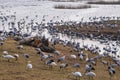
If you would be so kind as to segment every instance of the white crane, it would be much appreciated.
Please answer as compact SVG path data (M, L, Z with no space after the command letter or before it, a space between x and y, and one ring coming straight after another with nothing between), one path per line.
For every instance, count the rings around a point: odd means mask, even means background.
M46 63L49 67L49 69L53 69L53 65L54 66L58 65L53 61L55 60L51 59L46 62Z
M8 55L8 51L3 51L4 56L5 55Z
M26 68L28 69L26 70L29 70L33 68L32 63L31 65L31 61L28 61L27 64Z
M23 45L18 45L17 48L19 49L23 49Z
M86 71L84 72L90 72L91 70L95 70L94 66L93 68L91 64L86 64L85 67Z
M75 59L77 58L76 55L72 54L70 55L70 59L76 60Z
M45 60L50 56L46 55L43 55L41 58L41 60Z
M89 80L92 79L93 80L93 77L97 75L93 72L88 72L84 74L89 77Z
M14 59L15 57L11 55L7 54L9 55L2 55L2 57L8 59L8 62L10 62L10 59Z
M16 58L16 62L18 60L19 56L18 54L14 54L14 57Z
M80 60L84 60L82 59L84 58L82 54L79 55Z
M45 53L41 51L41 49L40 48L36 48L34 49L38 52L36 53L39 54L41 56L45 55Z
M104 68L106 64L108 67L108 62L104 60L102 60L102 64L104 65Z
M65 56L60 57L57 61L58 62L64 61L65 60Z
M27 59L29 58L29 54L25 53L24 55L23 53L23 57Z
M54 55L60 55L61 53L59 51L55 50L54 53Z
M79 63L75 63L73 66L75 69L76 67L76 71L79 67L80 69L80 64Z
M89 62L90 58L89 60L88 54L86 54L86 58L85 61L88 62Z
M50 58L53 58L53 55L49 54L44 54L46 55L41 56L41 60L46 60Z
M63 63L61 64L60 65L60 69L63 69L68 67L68 64L67 63Z
M109 74L110 76L110 80L111 80L112 76L116 73L115 69L113 67L109 66L108 69Z
M80 80L80 79L82 76L81 72L77 72L79 71L75 72L72 72L72 75L76 77L76 80ZM71 74L68 75L68 76L69 77Z

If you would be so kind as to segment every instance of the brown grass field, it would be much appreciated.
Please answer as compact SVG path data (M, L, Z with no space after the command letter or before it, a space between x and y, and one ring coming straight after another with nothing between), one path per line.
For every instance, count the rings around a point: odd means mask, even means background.
M68 78L68 74L69 74L76 71L76 69L72 67L74 62L79 62L81 64L81 68L77 70L79 71L83 74L85 71L85 66L86 62L85 61L81 61L77 59L78 60L71 60L67 57L65 62L69 63L69 67L63 70L60 70L59 68L59 64L56 65L58 66L53 66L55 67L51 70L49 70L48 66L42 62L40 58L33 47L28 46L24 45L24 49L22 50L18 50L16 47L18 43L14 40L10 38L9 37L6 41L5 39L5 44L2 46L0 46L0 56L1 56L3 51L6 50L10 53L8 54L12 54L16 53L19 54L20 57L19 57L18 61L12 60L9 62L5 59L1 57L0 58L0 80L75 80L75 76L69 76ZM95 72L97 76L93 78L95 79L93 80L111 80L109 79L110 77L108 73L107 68L108 67L104 67L104 66L101 62L101 60L100 59L97 63L97 66L95 66L96 70L93 72ZM70 48L72 47L63 47L63 45L59 44L56 45L56 50L60 51L62 53L61 56L64 54L64 55L69 56L71 54L76 54L78 53L74 51ZM120 77L120 68L117 67L116 69L116 73L112 78L112 80L120 80L119 75ZM26 70L26 65L28 60L30 60L33 66L33 69L31 70ZM30 56L31 57L27 60L23 58L23 54L26 53L28 53ZM96 55L97 54L91 54L90 52L86 51L83 52L89 54L89 57L92 57ZM80 79L83 80L89 80L87 76L84 76ZM109 62L113 62L107 58L103 58L103 60L105 60Z

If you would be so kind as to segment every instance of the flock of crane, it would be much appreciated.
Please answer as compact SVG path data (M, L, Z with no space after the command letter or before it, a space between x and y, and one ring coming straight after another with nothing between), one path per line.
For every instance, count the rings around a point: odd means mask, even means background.
M109 74L112 78L112 75L115 75L116 71L115 68L118 66L120 66L120 57L118 53L118 48L115 46L118 44L114 44L113 43L111 47L109 44L112 44L108 41L107 40L108 45L102 49L105 51L104 52L103 54L99 54L101 51L99 47L100 46L94 45L96 46L92 45L90 46L82 44L84 45L81 48L80 44L82 43L78 43L70 41L65 41L58 38L54 38L49 41L53 41L51 43L55 48L55 45L60 43L61 44L65 47L67 46L71 46L73 49L74 50L78 52L78 54L73 54L69 55L69 57L71 60L75 60L78 59L81 61L85 61L86 63L85 69L85 73L84 74L78 71L72 73L68 75L70 76L71 74L75 76L76 76L76 80L78 80L85 75L90 77L89 78L89 79L93 79L94 76L97 76L95 72L93 71L95 70L94 66L97 66L97 61L102 59L103 58L108 57L115 63L108 63L107 61L103 60L100 62L104 64L102 65L107 65ZM25 39L31 36L32 33L34 32L38 33L37 37L38 36L41 38L42 35L40 34L44 31L45 27L51 33L53 33L53 36L56 30L54 28L50 29L55 25L69 25L69 22L65 22L61 20L61 22L54 22L51 20L46 24L44 24L45 18L45 16L43 16L43 21L40 23L33 20L32 20L28 23L26 23L26 20L30 17L28 16L27 16L23 19L17 22L16 19L16 13L15 11L14 15L6 16L1 12L0 20L1 25L3 28L4 29L0 31L0 44L1 46L4 45L4 40L7 39L8 36L18 37L19 39L20 40ZM37 51L39 56L40 56L41 60L42 61L47 65L48 65L51 70L55 67L53 66L59 65L56 63L61 63L59 66L60 70L62 70L66 68L71 65L69 63L65 63L66 58L67 57L64 53L63 57L60 52L56 50L52 53L54 54L45 54L40 48L36 48ZM18 60L19 56L19 54L10 55L9 52L5 51L3 51L3 55L0 57L7 59L9 63L11 59L13 59ZM93 19L90 18L91 21L96 21L95 23L97 24L97 22L98 19L103 20L99 22L98 20L98 24L102 24L105 18L106 19L110 20L111 18L111 17L102 17L98 18L94 17ZM27 70L31 70L32 69L34 65L32 65L31 61L28 61L27 65L26 63L26 68ZM91 58L90 58L88 54L86 54L81 50L86 50L91 52L91 54L96 54L96 56ZM80 66L81 64L79 63L75 63L74 61L73 67L77 70L82 66ZM18 45L17 47L19 50L24 48L24 46L22 45ZM31 56L28 54L24 54L23 57L27 59L28 58ZM118 25L117 24L113 24L109 27L118 27ZM120 17L112 17L114 19L120 20ZM74 25L78 22L74 23L71 24ZM80 22L81 24L79 25L83 26L82 23ZM35 17L37 18L38 16L36 15ZM115 43L118 43L119 45L119 41ZM84 21L83 24L85 24ZM27 32L24 32L25 31ZM103 41L104 43L104 40Z
M52 70L55 68L53 67L59 65L59 69L63 71L65 69L70 66L72 65L70 63L66 63L66 59L67 61L68 59L74 62L73 67L74 68L76 68L76 71L71 73L70 75L68 72L68 77L72 75L76 76L76 80L80 80L84 75L87 76L89 76L89 79L92 80L93 78L93 77L97 76L95 72L93 71L96 70L94 66L97 66L97 62L98 60L102 60L101 63L105 66L109 67L108 68L109 75L112 77L114 74L115 76L116 70L114 69L118 66L120 66L120 61L118 60L119 56L117 56L117 58L114 56L110 56L109 53L103 54L94 53L94 50L92 53L92 49L87 49L87 47L85 47L83 48L91 52L91 54L98 54L94 57L91 57L90 59L89 55L80 50L80 51L76 53L78 54L73 54L65 55L67 54L62 54L57 50L56 50L52 53L44 53L43 50L42 52L40 48L35 48L35 51L36 49L38 55L39 55L42 62L44 62L44 65L48 65L49 69ZM9 63L11 59L15 59L16 61L20 59L17 58L19 58L19 54L14 54L12 55L7 52L9 51L3 51L3 56L2 54L1 58L4 58L8 60ZM80 63L78 63L83 61L85 61L85 72L83 73L79 72L79 68L80 68L82 64ZM31 61L28 60L26 66L26 70L30 70L35 67L33 66L35 65L32 65ZM106 58L108 57L115 63L110 63L104 60L103 61L102 58ZM23 56L26 60L27 59L31 56L28 54L23 54ZM19 45L18 44L17 49L22 50L20 49L24 49L24 46L23 45ZM64 47L69 46L71 45L67 44L65 45L64 46ZM3 44L4 46L4 42L2 42L1 46L1 48ZM78 62L76 62L77 58L80 61ZM96 47L95 49L97 49Z

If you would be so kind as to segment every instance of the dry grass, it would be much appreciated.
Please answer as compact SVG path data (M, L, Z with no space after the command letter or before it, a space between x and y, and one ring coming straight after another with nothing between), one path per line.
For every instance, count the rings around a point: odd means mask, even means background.
M120 3L120 1L97 1L93 2L88 2L88 4L96 4L109 5L119 5Z
M57 9L84 9L91 8L91 6L89 5L79 5L75 6L69 5L55 5L54 8Z
M66 63L67 62L71 65L68 68L62 71L59 70L59 64L56 66L55 66L53 70L49 70L47 65L46 65L42 62L40 58L36 52L33 47L27 46L24 47L24 50L19 50L16 48L17 44L17 42L12 39L8 38L3 46L0 46L0 55L2 55L2 53L5 49L6 50L11 54L18 53L20 56L18 61L11 60L11 62L7 62L7 60L0 57L0 80L75 80L75 77L72 76L68 77L68 74L77 70L72 67L72 66L74 62L79 62L81 64L81 68L77 71L79 71L83 73L85 72L85 70L84 68L86 63L84 62L86 61L72 60L71 60L67 57ZM103 66L100 62L99 60L96 67L95 65L96 71L95 69L95 73L98 75L93 79L96 80L109 80L109 75L107 71L106 70L107 68ZM74 52L70 47L63 47L62 45L58 44L57 46L56 44L56 49L59 51L63 54L67 56L69 56L71 54L75 54L78 52ZM33 69L28 71L26 69L26 64L27 60L26 60L22 57L23 53L28 53L30 55L30 59L28 60L31 60L33 65ZM116 68L117 71L115 76L113 76L112 80L119 80L120 72L118 68ZM91 57L95 56L95 53L94 55L87 51L84 51L84 52L89 54L90 58ZM88 77L85 76L80 79L82 80L89 80ZM103 60L110 60L107 58Z

